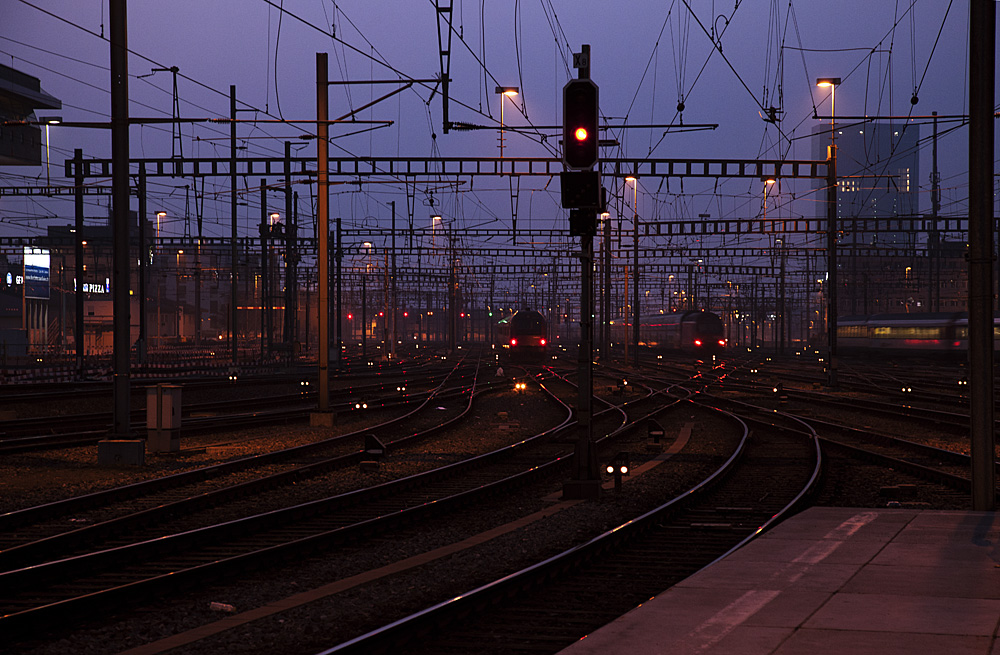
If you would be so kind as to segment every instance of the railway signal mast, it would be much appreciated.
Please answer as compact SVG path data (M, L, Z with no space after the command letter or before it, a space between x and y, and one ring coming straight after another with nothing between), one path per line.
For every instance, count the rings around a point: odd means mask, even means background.
M563 163L566 170L560 174L562 207L570 209L570 234L580 237L581 289L578 399L577 403L578 435L574 456L573 477L563 485L563 498L597 500L601 486L592 434L592 408L593 386L592 370L593 350L593 238L596 231L596 214L601 211L602 199L599 171L594 170L599 158L598 145L599 89L590 78L590 46L582 45L582 53L574 53L574 65L578 70L578 78L568 82L563 88Z

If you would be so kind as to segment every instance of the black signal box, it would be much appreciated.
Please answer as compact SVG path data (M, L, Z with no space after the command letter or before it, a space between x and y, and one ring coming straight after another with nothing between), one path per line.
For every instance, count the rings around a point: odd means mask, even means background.
M565 171L560 174L561 200L562 207L570 209L581 208L600 209L602 205L602 199L600 177L598 171Z

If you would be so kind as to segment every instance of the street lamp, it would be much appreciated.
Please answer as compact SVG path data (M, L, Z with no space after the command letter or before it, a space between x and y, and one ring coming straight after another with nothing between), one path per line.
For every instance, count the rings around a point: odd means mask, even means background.
M779 281L776 290L778 301L777 320L780 327L780 335L775 339L778 353L784 355L785 339L785 264L784 239L776 236L775 243L779 260ZM767 222L767 205L769 192L776 183L776 177L764 177L763 207L764 230L768 230L769 226Z
M817 87L824 88L830 88L831 92L831 143L833 143L835 136L834 126L835 106L835 88L841 84L841 78L837 77L826 77L822 78L817 78L816 83Z
M837 383L837 289L836 233L837 227L837 148L835 142L835 89L841 82L841 78L818 78L816 82L818 87L831 89L831 143L829 147L827 190L828 195L827 222L828 285L827 290L828 314L827 320L828 338L828 382L830 387L835 387Z
M503 100L504 96L512 98L512 99L518 95L519 91L518 87L514 86L496 86L495 92L501 96L500 103L500 137L499 141L500 151L500 158L503 159L504 139L504 104Z
M49 136L49 129L50 125L60 124L62 122L62 118L57 116L47 117L42 119L45 125L46 143L46 169L47 185L50 185L50 166L49 145L50 141Z
M633 189L633 313L633 363L637 368L639 364L639 356L638 347L640 339L640 301L639 278L639 221L637 207L637 177L628 175L625 182L631 182Z
M438 215L431 216L432 226L432 248L436 248L436 232L438 227L442 222L442 216Z
M168 214L164 211L159 211L156 215L157 219L156 228L156 235L157 247L159 244L161 224L161 220L165 218Z

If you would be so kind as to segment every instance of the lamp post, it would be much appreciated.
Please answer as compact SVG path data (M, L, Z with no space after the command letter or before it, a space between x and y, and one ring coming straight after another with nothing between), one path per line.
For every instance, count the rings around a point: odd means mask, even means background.
M46 170L47 186L51 185L50 178L50 150L49 146L50 140L50 136L49 129L50 125L60 124L62 122L62 118L57 116L42 118L45 124L46 146Z
M836 242L837 220L837 148L835 142L835 89L841 82L841 78L818 78L816 82L818 87L831 89L831 140L828 156L827 203L827 257L828 279L827 289L828 315L827 319L828 341L828 385L834 388L837 384L837 278Z
M367 260L365 266L365 270L361 280L361 313L362 335L362 358L367 359L367 338L369 327L367 320L367 303L366 292L368 276L371 269L371 257L373 245L371 242L363 242L362 247L366 250Z
M176 254L176 268L175 291L175 306L176 334L178 346L182 342L183 320L183 304L181 296L181 287L182 271L180 262L180 258L184 253L184 249L179 249Z
M601 213L602 237L601 245L602 253L603 290L601 298L601 319L600 352L601 357L605 359L610 358L610 341L611 275L611 224L609 211Z
M504 142L504 104L503 100L505 96L508 97L513 98L517 96L519 92L518 86L496 86L495 92L501 96L500 103L500 136L499 140L500 156L501 160L503 158Z
M779 287L777 291L778 300L777 317L778 326L777 353L783 355L785 351L786 331L785 306L785 246L783 237L777 237L775 244L778 250L779 264ZM776 178L763 178L764 185L763 202L763 216L765 224L767 230L767 205L769 192L776 183Z
M156 239L157 251L158 253L158 248L160 236L161 222L168 214L164 211L159 211L156 215L157 219L156 228Z
M639 354L638 349L640 338L640 300L639 277L639 221L637 207L637 178L633 176L626 179L631 181L633 188L633 303L633 363L634 367L639 367Z

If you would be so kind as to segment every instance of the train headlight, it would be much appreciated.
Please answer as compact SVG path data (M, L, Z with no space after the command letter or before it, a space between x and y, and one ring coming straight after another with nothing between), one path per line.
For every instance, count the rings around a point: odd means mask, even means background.
M608 475L612 474L615 472L615 468L613 465L609 465L605 468Z

